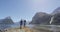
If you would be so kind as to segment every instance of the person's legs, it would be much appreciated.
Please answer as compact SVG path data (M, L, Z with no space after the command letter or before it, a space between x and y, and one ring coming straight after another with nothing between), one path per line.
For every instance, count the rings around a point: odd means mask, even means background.
M22 29L22 27L23 21L21 19L20 24L20 29Z
M24 23L24 28L26 24L27 23Z
M20 29L22 29L22 22L20 25Z
M21 30L21 26L20 24L20 28Z
M26 19L24 22L24 28L26 25Z

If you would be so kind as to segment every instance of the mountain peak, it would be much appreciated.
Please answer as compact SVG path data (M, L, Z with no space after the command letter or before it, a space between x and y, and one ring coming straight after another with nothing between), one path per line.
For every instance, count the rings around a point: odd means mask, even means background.
M56 10L55 8L56 11L60 11L60 7L59 6Z
M55 15L53 14L60 13L60 7L59 7L55 9L52 14Z
M4 19L11 19L11 17L9 16Z

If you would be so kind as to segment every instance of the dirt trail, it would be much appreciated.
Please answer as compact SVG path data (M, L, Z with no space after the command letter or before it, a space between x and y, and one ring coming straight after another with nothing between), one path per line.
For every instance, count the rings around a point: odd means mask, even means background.
M5 31L6 32L52 32L52 31L41 28L37 29L39 28L32 28L26 27L22 27L22 29L18 28L10 28Z
M37 30L31 29L30 29L27 27L23 27L22 29L18 28L11 28L7 29L8 30L4 32L37 32Z

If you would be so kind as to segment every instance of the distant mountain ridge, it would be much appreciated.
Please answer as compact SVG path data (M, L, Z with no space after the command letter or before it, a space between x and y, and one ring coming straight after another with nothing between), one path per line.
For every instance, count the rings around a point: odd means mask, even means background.
M4 18L6 19L1 19L0 22L2 24L13 24L14 23L12 19L9 17Z
M11 18L12 17L6 17L5 19L1 19L0 22L0 29L4 29L12 26L9 25L15 24L14 23Z

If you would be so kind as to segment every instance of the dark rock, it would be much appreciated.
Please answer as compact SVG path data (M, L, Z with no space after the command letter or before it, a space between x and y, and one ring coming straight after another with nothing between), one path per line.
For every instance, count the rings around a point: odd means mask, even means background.
M58 13L54 15L54 18L51 24L56 25L60 25L60 13Z
M46 13L40 12L36 13L35 15L32 19L31 24L49 24L49 22L51 17L52 16Z

